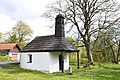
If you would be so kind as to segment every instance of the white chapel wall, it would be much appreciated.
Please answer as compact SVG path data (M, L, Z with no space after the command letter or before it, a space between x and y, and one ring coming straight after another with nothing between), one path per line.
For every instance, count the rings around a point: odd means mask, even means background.
M69 68L69 53L66 53L65 51L64 56L64 70L70 69Z
M58 72L59 70L59 55L62 53L60 52L51 52L50 55L49 59L50 57L50 72ZM69 54L67 52L63 52L64 58L64 70L70 69L69 68Z
M50 71L49 70L49 52L25 52L27 53L22 53L21 56L21 62L20 66L23 68L34 70L46 72ZM29 59L28 54L32 54L32 63L28 63Z
M59 70L59 54L61 53L55 52L50 52L49 59L50 57L50 62L49 60L50 66L50 73L54 72L58 72Z
M46 72L53 73L54 72L58 72L59 70L59 55L62 53L60 52L24 52L26 53L21 53L21 62L20 66L23 68L34 70ZM63 52L64 58L64 70L67 70L69 67L69 54L65 52ZM29 58L28 55L31 54L32 54L32 63L27 63L29 62Z

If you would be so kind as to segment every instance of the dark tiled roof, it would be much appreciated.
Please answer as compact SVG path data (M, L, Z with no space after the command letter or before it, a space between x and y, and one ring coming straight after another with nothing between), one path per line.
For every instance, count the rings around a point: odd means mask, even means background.
M46 51L61 51L76 52L80 50L76 50L78 49L67 40L66 39L65 37L60 37L62 38L58 37L53 36L55 35L51 35L49 36L38 36L28 44L22 49L22 52L37 52L41 51L39 52Z

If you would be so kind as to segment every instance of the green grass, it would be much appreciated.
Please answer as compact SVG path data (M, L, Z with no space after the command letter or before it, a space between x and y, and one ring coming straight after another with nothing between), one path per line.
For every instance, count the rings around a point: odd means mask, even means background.
M120 64L104 63L102 63L102 67L100 68L98 68L97 64L93 66L91 67L93 68L84 68L76 69L76 64L77 66L76 62L71 62L70 65L72 65L73 69L73 73L74 74L70 75L66 72L64 73L56 72L58 73L54 73L48 74L50 73L44 73L36 71L32 71L20 68L18 65L12 65L5 68L0 68L0 80L120 80Z
M0 54L0 62L12 61L10 57L7 55Z

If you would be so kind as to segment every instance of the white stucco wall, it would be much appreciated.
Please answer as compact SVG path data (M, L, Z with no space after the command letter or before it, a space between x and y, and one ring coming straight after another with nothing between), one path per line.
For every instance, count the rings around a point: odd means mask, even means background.
M9 53L9 57L12 57L12 54L17 54L17 60L20 60L20 54L22 53L10 52Z
M49 60L50 68L50 73L54 72L58 72L59 70L59 55L62 53L60 52L51 52L49 56ZM64 52L63 51L64 59L64 70L70 69L69 68L69 57L68 53Z
M69 68L69 53L64 53L64 70L70 69Z
M11 58L13 53L11 52L10 52L9 52L8 56L9 55Z
M20 66L23 68L34 70L46 72L53 73L54 72L58 72L59 70L59 55L62 53L58 52L28 52L24 53L21 53L21 62ZM64 57L64 70L67 70L69 67L69 57L68 53L65 52L63 53ZM32 54L32 63L28 63L29 58L28 55L28 54Z
M46 72L50 71L49 70L49 52L31 52L27 53L21 53L21 61L20 66L23 68L34 70ZM27 63L29 62L29 58L28 54L31 54L32 56L32 63Z
M59 70L59 53L53 52L51 52L49 56L49 60L50 68L50 73L54 72L58 72Z

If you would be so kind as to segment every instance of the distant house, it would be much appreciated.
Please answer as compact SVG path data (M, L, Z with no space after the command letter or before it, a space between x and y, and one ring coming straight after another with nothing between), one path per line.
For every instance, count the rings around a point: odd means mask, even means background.
M20 58L20 47L15 43L11 43L7 44L0 44L0 54L4 54L10 56L12 60L19 60Z
M58 15L57 15L55 23L55 35L43 36L38 36L29 43L22 49L21 54L21 63L20 65L22 68L34 70L46 72L50 73L57 72L61 71L64 72L64 70L68 70L69 68L69 53L72 52L78 52L80 51L65 38L64 25L64 17L60 14Z

